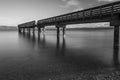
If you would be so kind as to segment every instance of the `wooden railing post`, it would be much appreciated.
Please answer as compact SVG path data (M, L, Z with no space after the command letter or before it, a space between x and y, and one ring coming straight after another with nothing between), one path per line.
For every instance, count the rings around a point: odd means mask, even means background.
M112 3L111 10L111 17L113 17L114 11L114 6L113 8L114 5Z
M102 14L101 10L102 12L101 8L101 6L99 10L100 10L100 19L102 15Z
M83 21L85 18L85 11L83 11Z

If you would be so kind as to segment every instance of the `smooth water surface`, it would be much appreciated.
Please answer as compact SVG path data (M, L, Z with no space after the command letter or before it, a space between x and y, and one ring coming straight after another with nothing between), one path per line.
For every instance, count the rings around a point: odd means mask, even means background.
M67 30L66 35L64 38L60 33L60 37L56 37L56 31L46 31L46 32L39 35L38 35L37 31L34 35L31 31L31 35L26 32L26 34L21 33L20 35L17 31L4 32L0 32L0 79L3 80L42 80L42 78L46 77L50 77L53 75L59 75L63 74L74 73L84 70L94 70L104 68L110 68L108 67L118 68L115 66L119 66L119 58L120 58L119 54L115 54L113 51L113 31L114 30L111 29L107 30L82 30L68 31Z

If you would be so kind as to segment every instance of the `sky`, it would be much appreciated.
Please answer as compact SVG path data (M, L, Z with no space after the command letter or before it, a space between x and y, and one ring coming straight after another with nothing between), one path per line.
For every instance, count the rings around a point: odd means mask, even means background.
M97 6L104 4L109 3L116 1L120 1L120 0L0 0L0 25L14 26L18 26L17 25L22 23L27 22L34 20L38 20L50 17L59 15L67 13L76 11L92 7Z

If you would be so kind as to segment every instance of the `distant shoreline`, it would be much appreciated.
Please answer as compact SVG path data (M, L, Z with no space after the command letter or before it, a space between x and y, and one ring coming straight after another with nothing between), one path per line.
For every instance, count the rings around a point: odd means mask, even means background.
M109 27L105 28L101 27L103 28L66 28L66 30L71 30L69 31L73 30L75 31L78 30L76 31L81 30L108 30L115 29L113 27ZM57 30L55 29L45 29L48 30Z
M99 28L66 28L66 30L71 31L76 31L83 30L87 31L90 30L88 31L93 30L108 30L115 29L113 27L109 27L105 28L101 27ZM6 28L2 29L4 28L0 28L0 31L17 31L19 29L15 28L8 28L10 29ZM55 28L53 29L45 29L49 31L50 30L51 31L55 31L57 29ZM36 30L37 32L37 29Z
M0 29L0 31L17 31L17 29Z

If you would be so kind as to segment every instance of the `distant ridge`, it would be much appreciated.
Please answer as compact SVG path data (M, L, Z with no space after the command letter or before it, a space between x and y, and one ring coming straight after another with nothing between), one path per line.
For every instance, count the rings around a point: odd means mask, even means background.
M10 31L17 30L17 27L15 26L0 26L0 31L9 31L12 30Z

